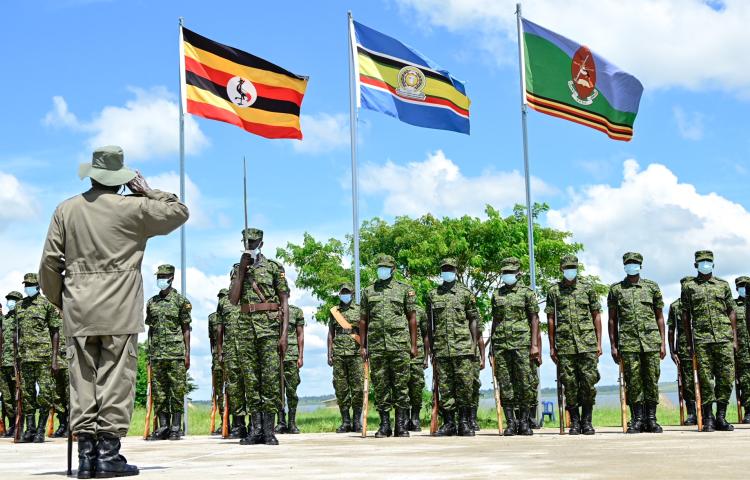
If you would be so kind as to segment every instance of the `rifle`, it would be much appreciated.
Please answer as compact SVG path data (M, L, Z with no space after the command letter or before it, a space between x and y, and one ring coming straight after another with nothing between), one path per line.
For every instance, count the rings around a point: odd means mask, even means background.
M222 413L222 438L224 439L229 438L230 434L229 429L229 402L227 388L227 378L226 367L225 362L222 362L222 370L223 380L222 384L224 403L224 409Z
M695 350L694 331L692 323L692 318L691 316L687 324L688 330L687 332L691 350L692 369L693 369L695 395L698 431L702 431L703 427L702 408L702 401L700 389L700 381L698 373L697 355Z
M153 405L152 386L152 375L153 375L151 363L149 359L147 370L147 406L145 419L143 439L148 440L151 432L150 431L151 422Z
M362 436L364 439L367 435L367 431L369 400L369 386L370 376L369 359L364 361L364 386L363 390L362 429Z
M627 418L627 405L626 388L624 378L624 370L622 357L620 357L619 366L619 374L618 378L619 388L619 395L621 407L621 422L623 433L627 432L628 423Z
M738 423L742 424L743 414L743 409L741 401L741 397L743 392L741 390L741 386L739 376L739 369L735 367L735 393L737 408Z
M55 409L53 406L50 410L48 421L46 426L47 436L47 437L51 438L54 433L54 421Z
M212 404L211 408L210 419L209 434L212 435L215 430L215 420L217 408L216 396L215 383L215 374L212 368L212 374L211 378L212 382L212 391L211 396Z
M568 423L567 414L567 410L565 400L564 386L561 379L559 360L559 355L556 364L556 375L557 395L558 405L559 427L559 431L560 435L564 435ZM556 299L554 301L554 321L557 322L558 317ZM556 342L557 334L555 332L555 350L557 353Z
M677 369L678 398L679 403L680 415L680 426L684 425L685 421L685 405L683 389L683 382L680 362L678 358L676 363Z
M495 345L491 344L490 358L490 362L492 373L494 396L495 401L496 405L496 409L498 424L498 429L499 435L503 436L502 406L496 374L494 352L494 346Z
M439 403L439 388L437 360L434 348L434 333L435 327L434 312L431 301L430 304L430 352L432 359L432 404L430 428L430 434L435 435L438 429L437 425L438 421Z
M0 413L0 435L4 436L6 433L6 428L4 420L5 416L3 412L1 415ZM6 400L3 395L3 399L2 401L4 405L6 401Z
M73 439L73 435L72 426L70 422L71 418L70 413L70 408L68 408L68 423L67 454L67 476L70 477L72 476L72 471Z

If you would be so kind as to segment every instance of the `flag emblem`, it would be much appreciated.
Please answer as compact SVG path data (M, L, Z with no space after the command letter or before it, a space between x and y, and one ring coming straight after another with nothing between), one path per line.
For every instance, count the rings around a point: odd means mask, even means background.
M572 80L567 83L571 90L572 96L575 101L582 105L591 105L599 92L595 89L596 81L596 67L593 55L587 47L581 46L573 56L571 64L571 70Z
M395 92L402 97L414 99L423 100L427 97L423 92L425 85L425 76L423 72L416 67L411 65L402 68L398 75L399 87Z
M248 80L238 76L235 76L228 81L227 86L227 94L231 101L240 108L248 108L254 103L257 98L257 91L254 85Z

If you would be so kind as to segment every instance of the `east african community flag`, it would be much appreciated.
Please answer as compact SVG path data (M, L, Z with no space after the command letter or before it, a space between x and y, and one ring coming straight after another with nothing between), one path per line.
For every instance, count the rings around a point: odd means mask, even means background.
M188 113L233 124L249 132L268 138L302 139L299 118L301 105L307 85L307 77L296 75L285 69L244 51L213 41L183 27L181 49L183 99Z
M643 87L639 80L591 51L586 47L523 18L523 31L526 98L529 106L537 111L585 125L605 133L612 139L629 141L633 134L633 124L637 114Z
M470 133L469 111L470 101L466 94L464 84L420 53L396 39L353 21L351 29L352 50L354 54L355 77L358 87L356 91L358 106L383 113L415 126L455 131L466 134Z

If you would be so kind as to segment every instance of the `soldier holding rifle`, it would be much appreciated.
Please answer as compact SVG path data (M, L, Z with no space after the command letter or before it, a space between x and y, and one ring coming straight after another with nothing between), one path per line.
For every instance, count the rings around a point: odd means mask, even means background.
M670 304L667 322L668 328L668 339L670 355L677 368L679 393L681 400L681 424L689 426L697 425L695 387L691 353L686 332L682 323L682 300L678 298ZM680 281L681 286L695 278L692 276L685 276ZM682 422L682 404L684 404L687 415Z

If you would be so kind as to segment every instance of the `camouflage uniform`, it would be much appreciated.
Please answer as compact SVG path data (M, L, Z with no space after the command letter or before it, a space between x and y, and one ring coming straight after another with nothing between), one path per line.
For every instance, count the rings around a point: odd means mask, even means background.
M236 417L243 417L249 414L247 399L248 386L253 382L249 362L253 335L251 322L245 316L241 316L239 307L231 304L228 297L224 297L219 300L217 311L217 320L224 328L224 335L222 347L222 351L224 358L224 367L226 371L229 412Z
M214 393L214 399L219 418L223 418L224 406L224 391L223 387L224 377L224 370L218 355L218 329L220 325L218 314L220 306L217 306L217 311L209 314L208 321L208 331L211 349L212 359L212 364L211 368L212 376L212 386ZM228 295L228 289L222 289L217 296L219 298L219 302Z
M363 385L364 379L363 362L359 352L359 344L354 337L359 335L359 329L360 307L353 301L348 303L339 302L338 310L341 314L351 325L351 329L344 329L335 319L332 314L329 314L329 331L334 331L331 354L333 366L333 385L338 405L342 413L342 425L339 429L341 434L352 429L349 414L350 409L354 411L354 422L358 426L363 404ZM341 290L353 291L352 285L344 284Z
M682 285L681 295L682 307L690 320L698 368L699 385L703 410L704 430L709 431L713 430L714 426L725 430L731 429L731 425L724 425L726 409L733 387L735 371L734 367L733 332L730 315L734 310L735 304L729 284L720 278L712 276L698 276L693 280ZM713 262L713 253L709 251L698 251L695 255L695 262L708 261ZM714 401L718 406L715 425L712 407Z
M428 293L427 306L432 353L438 378L438 385L440 408L443 412L444 422L442 434L449 435L453 433L453 417L459 412L459 435L472 435L471 418L477 362L477 353L472 324L479 325L479 315L473 294L458 279L451 282L445 282ZM441 263L441 268L448 267L457 268L454 259L444 259Z
M417 346L418 352L417 356L411 359L409 370L409 379L408 386L411 409L410 422L409 426L411 431L421 431L420 420L419 413L421 409L423 400L423 392L425 387L424 366L425 357L423 336L427 333L427 316L424 308L417 306L417 322L418 326L417 341Z
M15 310L10 310L4 316L0 316L0 329L2 330L3 342L2 348L3 352L0 358L0 394L2 395L3 407L2 414L12 421L9 428L13 428L13 420L16 414L15 408L16 406L15 400L16 392L15 371L14 367L15 363L15 337L16 333ZM6 298L20 302L24 297L18 292L10 292Z
M61 438L67 436L68 424L68 412L70 401L70 385L66 341L63 329L61 327L59 336L58 363L58 372L53 372L53 376L55 383L55 400L53 406L58 415L59 427L55 432L53 436L57 438Z
M293 305L289 305L289 314L290 316L287 333L288 345L283 364L284 368L284 380L285 398L289 416L288 423L284 420L284 406L282 403L278 414L279 416L279 422L275 430L278 433L300 433L296 425L296 412L299 399L297 394L297 390L301 381L300 376L300 370L298 366L299 351L297 327L304 328L305 324L304 313L299 307Z
M683 399L686 403L695 402L695 395L694 374L692 366L692 358L687 341L687 335L685 334L682 322L682 316L681 299L678 298L670 304L667 322L668 328L675 330L677 351L676 351L679 362L679 373L683 387Z
M750 423L750 411L747 410L750 406L750 337L748 334L746 319L746 296L738 296L735 300L736 324L738 344L738 349L735 356L737 373L740 389L739 398L745 411L745 417L742 423ZM735 281L736 287L750 287L750 277L744 276L740 276Z

